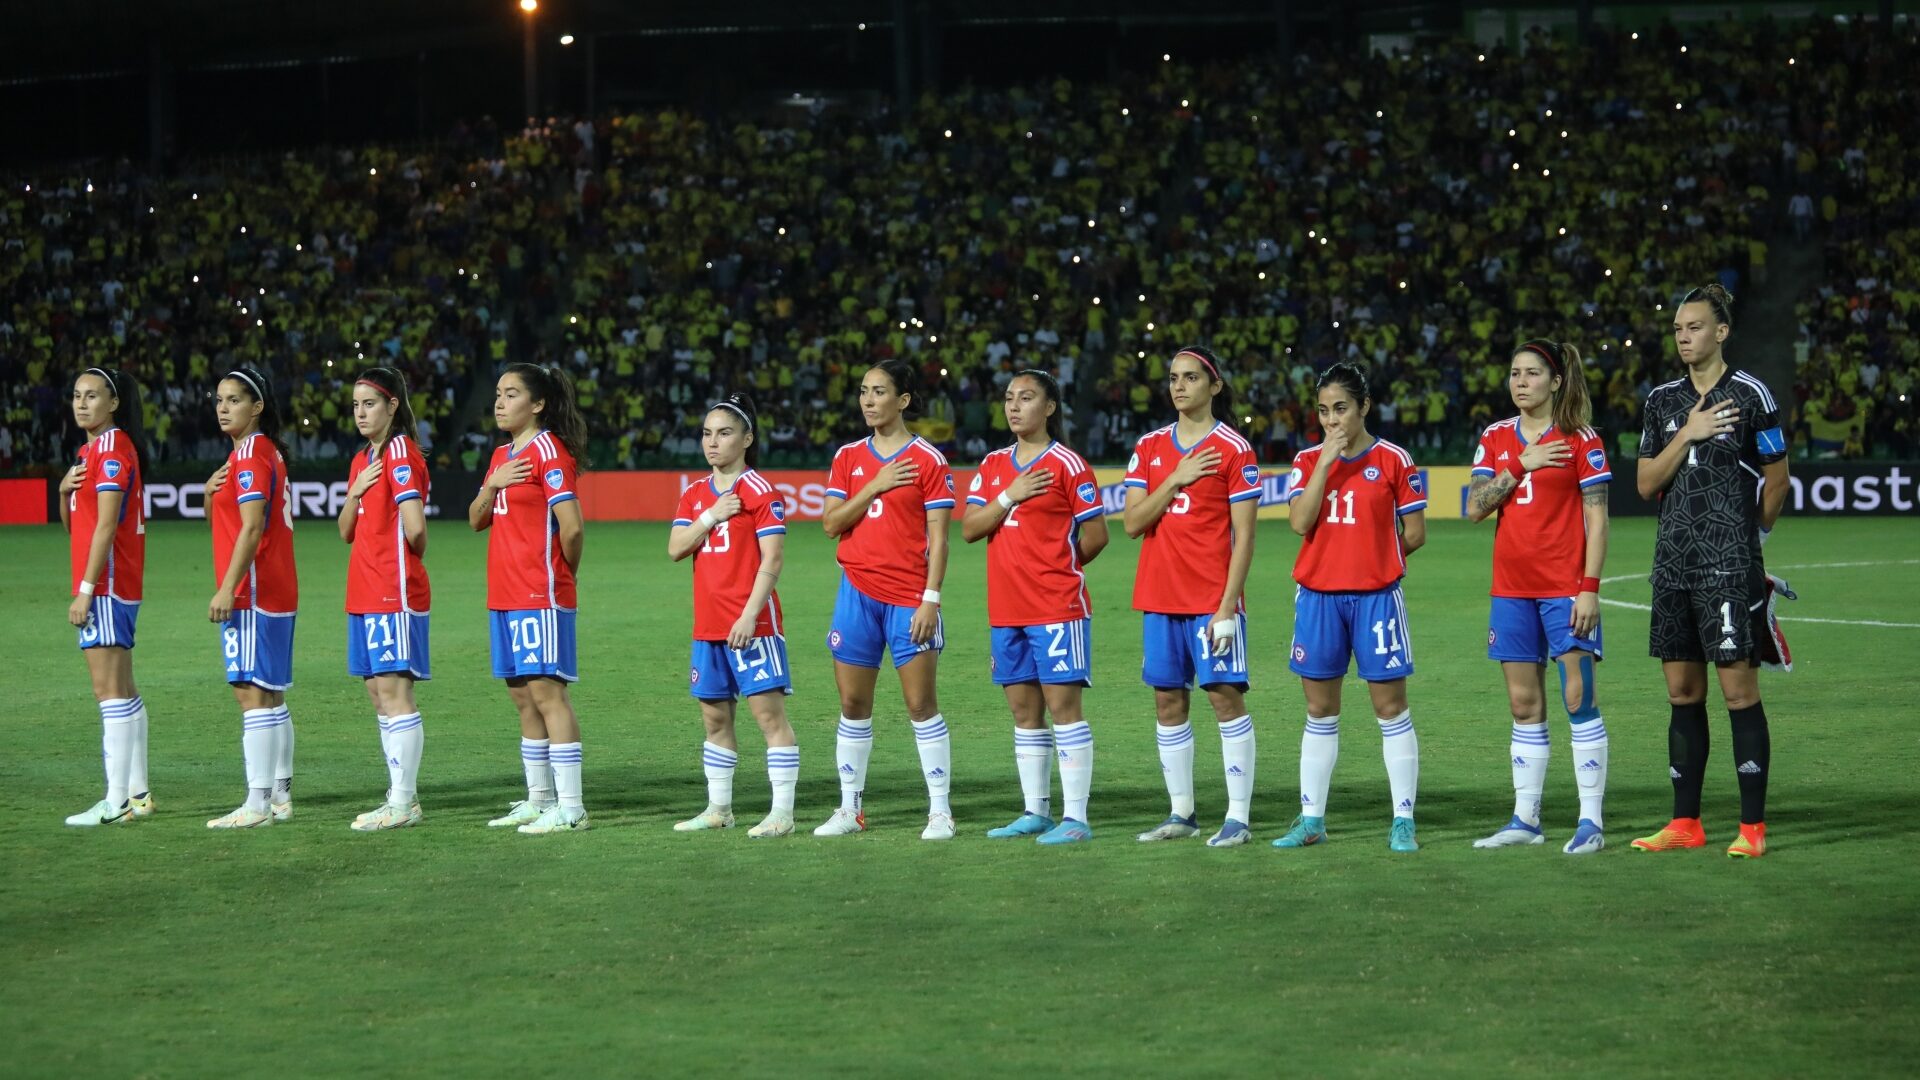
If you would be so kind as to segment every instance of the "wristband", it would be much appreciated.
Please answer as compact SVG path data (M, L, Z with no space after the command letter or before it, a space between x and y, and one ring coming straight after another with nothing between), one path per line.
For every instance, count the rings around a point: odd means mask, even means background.
M84 580L79 583L77 590L79 595L89 597L94 596L96 587L95 582Z
M697 520L704 530L710 530L717 524L717 520L714 516L712 510L709 509L702 512Z
M1764 547L1769 537L1772 530L1764 527L1758 529L1759 546Z
M922 603L933 603L937 605L941 603L941 594L938 590L928 589L922 592Z
M1017 504L1011 499L1008 492L1002 491L998 496L996 500L999 505L1006 511L1011 512Z
M1599 593L1601 583L1599 578L1594 576L1584 576L1581 583L1580 591L1587 592Z
M1516 457L1509 464L1506 471L1518 481L1525 482L1527 471Z

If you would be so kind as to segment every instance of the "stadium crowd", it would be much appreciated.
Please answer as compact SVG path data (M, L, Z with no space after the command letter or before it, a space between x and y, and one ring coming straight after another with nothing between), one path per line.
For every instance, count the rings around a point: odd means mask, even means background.
M1604 31L1583 47L1535 33L1520 51L1450 41L1390 57L1316 53L1195 66L1174 57L1132 76L927 94L904 116L884 106L791 107L719 121L681 110L550 121L514 135L465 127L432 147L334 149L193 166L161 178L132 168L9 180L0 196L0 464L47 463L65 458L64 381L73 369L112 360L150 386L150 434L163 461L212 457L214 430L197 402L217 372L243 360L272 369L286 387L302 456L351 453L343 375L378 358L407 370L430 454L478 460L487 373L507 356L562 363L577 378L600 466L694 460L698 418L715 395L742 388L761 400L772 464L812 463L861 427L848 393L864 366L888 355L915 359L932 386L920 432L970 458L1006 440L999 393L1018 368L1049 368L1068 386L1073 437L1094 459L1113 460L1166 413L1158 388L1178 344L1206 341L1226 360L1246 432L1271 462L1318 438L1309 398L1314 371L1341 357L1370 365L1380 430L1437 460L1460 459L1483 424L1506 413L1506 344L1537 334L1575 343L1585 352L1602 430L1630 454L1645 392L1669 370L1665 321L1676 291L1716 277L1738 293L1764 278L1777 230L1825 239L1829 283L1802 305L1801 428L1819 450L1910 452L1915 344L1905 331L1916 231L1914 40L1835 21Z

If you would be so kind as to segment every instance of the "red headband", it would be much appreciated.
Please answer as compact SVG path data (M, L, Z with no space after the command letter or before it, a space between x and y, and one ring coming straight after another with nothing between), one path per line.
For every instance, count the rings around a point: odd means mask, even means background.
M1191 350L1182 350L1176 354L1175 360L1182 356L1192 356L1201 363L1208 370L1214 381L1222 381L1220 376L1215 366L1204 354Z
M374 380L366 378L361 378L357 380L355 385L366 385L375 389L384 396L391 399L398 399L400 396Z
M1518 351L1526 351L1535 353L1544 359L1552 372L1556 375L1564 378L1565 374L1562 363L1556 355L1557 347L1548 342L1537 340L1531 340L1520 345Z

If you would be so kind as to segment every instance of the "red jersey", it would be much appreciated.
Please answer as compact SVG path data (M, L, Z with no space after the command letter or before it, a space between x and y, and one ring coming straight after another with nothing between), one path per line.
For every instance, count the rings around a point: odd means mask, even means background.
M516 453L509 442L495 448L487 474L519 456L531 454L533 466L527 478L496 493L491 512L488 557L488 605L491 610L574 609L577 603L574 571L564 560L557 540L558 524L552 507L576 498L576 462L559 439L543 430Z
M88 561L94 531L99 523L99 492L122 492L122 501L106 567L101 580L95 582L96 594L135 604L142 599L145 528L143 486L134 445L125 433L114 427L79 448L77 461L86 468L87 479L69 495L69 513L72 595L77 595Z
M1213 472L1180 491L1162 516L1142 536L1133 599L1135 610L1172 615L1199 615L1217 612L1227 583L1232 544L1230 504L1259 499L1262 483L1253 447L1231 426L1217 422L1212 430L1191 448L1179 445L1174 424L1140 437L1127 469L1124 485L1151 493L1161 486L1187 453L1212 447L1222 459Z
M382 450L383 474L366 492L360 502L351 550L345 609L353 615L407 612L424 614L430 611L430 588L422 558L405 540L399 506L407 501L420 500L423 508L430 487L426 463L416 443L405 435L394 435ZM350 484L369 464L370 446L354 454L348 475Z
M730 490L741 499L741 511L710 529L702 546L694 553L694 641L724 641L746 607L761 566L759 538L785 534L785 504L779 492L761 475L749 468L736 479ZM673 523L676 527L690 525L722 496L710 477L685 489L680 498ZM755 624L755 637L783 635L780 605L777 591L771 593Z
M969 506L987 506L1023 473L1036 467L1050 471L1054 478L1047 488L1015 506L986 541L989 624L996 627L1036 626L1090 618L1091 608L1076 544L1079 524L1104 514L1099 488L1086 461L1056 441L1023 466L1017 459L1015 446L988 454L970 485Z
M1377 438L1367 450L1353 458L1339 457L1329 470L1319 521L1303 541L1292 573L1296 583L1319 592L1373 592L1393 586L1404 576L1405 564L1398 531L1398 517L1427 508L1425 485L1409 453L1397 445ZM1303 492L1323 450L1318 444L1295 455L1287 497L1289 503Z
M866 485L882 467L903 456L919 465L917 482L879 495L869 506L865 517L838 538L837 559L849 581L864 595L892 606L919 607L928 577L927 514L934 510L955 507L954 477L944 455L917 435L893 455L880 456L869 438L843 446L834 456L825 495L843 500Z
M1565 468L1544 468L1527 473L1497 513L1491 592L1492 596L1539 599L1576 596L1585 573L1586 546L1585 521L1581 503L1581 489L1611 481L1611 472L1602 439L1589 427L1568 435L1549 427L1539 438L1544 443L1563 441L1571 446L1573 453ZM1503 471L1520 471L1519 457L1527 445L1517 417L1489 425L1480 438L1471 472L1474 477L1492 477Z
M282 614L297 613L298 591L286 465L275 443L258 432L241 440L228 456L229 477L212 499L213 561L216 589L225 578L241 525L240 504L263 501L265 512L264 531L252 562L235 591L233 607Z

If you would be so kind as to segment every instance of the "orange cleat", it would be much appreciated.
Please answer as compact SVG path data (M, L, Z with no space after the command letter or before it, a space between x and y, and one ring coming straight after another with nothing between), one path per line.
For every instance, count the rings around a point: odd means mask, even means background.
M1727 855L1732 858L1758 858L1766 855L1766 827L1764 823L1749 824L1743 823L1739 826L1739 834L1727 851Z
M1700 818L1675 818L1669 824L1652 835L1631 841L1630 848L1641 851L1660 851L1703 847L1707 843Z

